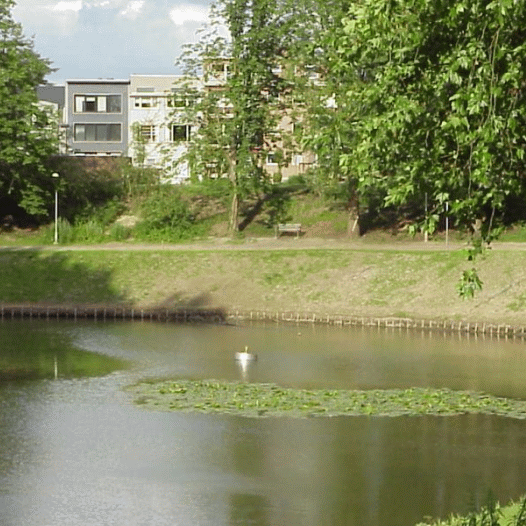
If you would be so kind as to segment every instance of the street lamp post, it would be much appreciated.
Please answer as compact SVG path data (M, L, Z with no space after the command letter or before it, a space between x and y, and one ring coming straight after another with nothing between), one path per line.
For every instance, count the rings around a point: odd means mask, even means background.
M55 184L55 205L54 236L54 244L58 244L58 184ZM56 172L55 171L52 175L52 177L58 179L60 175Z

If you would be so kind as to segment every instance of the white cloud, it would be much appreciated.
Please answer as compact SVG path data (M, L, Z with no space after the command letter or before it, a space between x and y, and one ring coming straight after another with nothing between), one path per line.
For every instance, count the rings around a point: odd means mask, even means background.
M82 8L82 0L71 0L69 1L63 0L54 5L51 9L54 11L64 12L69 11L79 12Z
M48 37L55 37L72 34L79 18L81 12L85 6L85 0L17 0L13 13L14 19L22 24L25 35L35 35L40 39Z
M181 46L200 38L195 29L208 23L210 0L17 0L13 12L15 19L22 23L25 35L34 35L36 49L42 56L50 59L59 71L51 74L49 80L59 82L69 78L91 78L104 77L127 78L130 73L152 73L167 74L180 72L174 63L181 51Z
M120 12L121 15L131 20L135 20L141 12L145 2L145 0L133 0L128 3L125 9Z
M170 17L173 23L178 26L181 26L188 22L195 23L203 23L208 21L209 13L209 8L206 6L201 6L188 4L184 4L174 8L170 12Z

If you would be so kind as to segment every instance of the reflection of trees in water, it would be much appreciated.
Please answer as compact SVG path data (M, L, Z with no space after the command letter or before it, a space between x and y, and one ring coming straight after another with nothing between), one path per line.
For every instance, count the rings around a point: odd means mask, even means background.
M271 503L269 499L263 496L254 494L235 493L230 495L229 499L230 511L230 523L243 525L247 524L251 524L259 526L265 526L271 524L267 513L270 507Z
M46 322L13 320L2 322L2 330L0 334L0 381L31 380L36 379L55 378L55 371L58 377L63 378L90 376L101 376L125 367L125 362L99 354L87 352L74 348L70 339L65 332L59 330L60 324L53 322Z
M382 526L386 524L415 524L427 516L444 518L452 513L466 513L474 504L477 508L486 504L490 489L502 503L520 496L526 486L526 427L523 421L485 415L466 415L451 417L345 417L304 419L272 418L256 420L228 417L232 433L231 453L236 472L256 482L265 482L263 489L254 490L259 496L251 494L248 486L246 494L233 494L230 498L231 518L253 518L252 524L333 524Z

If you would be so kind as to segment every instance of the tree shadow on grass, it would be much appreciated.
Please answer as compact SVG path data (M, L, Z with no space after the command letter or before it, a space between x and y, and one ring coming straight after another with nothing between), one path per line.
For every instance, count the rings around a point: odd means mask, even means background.
M100 303L119 304L126 303L126 297L112 285L111 277L112 273L111 269L103 269L99 266L92 268L87 264L71 260L65 253L42 250L38 248L25 249L3 248L0 251L0 265L2 278L0 280L0 303L78 304L93 304Z
M117 309L122 317L136 317L140 310L154 312L156 317L162 310L165 318L169 313L185 311L183 319L187 319L187 315L204 313L206 320L225 320L225 310L214 305L212 294L205 292L180 291L166 295L164 299L141 309L130 297L126 290L116 285L110 260L107 267L102 266L97 258L89 257L83 262L82 252L78 251L73 259L67 253L35 248L23 249L15 248L0 248L0 305L4 308L32 306L46 307L61 306L68 312L74 308L77 317L77 306L81 308L78 315L93 316L93 308L106 307ZM134 308L135 315L129 313ZM82 306L92 310L87 311ZM129 310L124 314L123 309Z
M239 230L243 231L252 223L257 219L267 227L272 227L279 223L289 222L292 218L289 212L289 206L294 196L303 193L294 187L283 186L271 188L268 193L255 199L254 201L247 201L244 205L242 209L243 220L239 223Z
M178 292L168 296L162 301L155 305L155 308L186 308L190 309L209 308L213 307L213 299L211 294L207 292L201 292L195 295L190 295L184 292Z

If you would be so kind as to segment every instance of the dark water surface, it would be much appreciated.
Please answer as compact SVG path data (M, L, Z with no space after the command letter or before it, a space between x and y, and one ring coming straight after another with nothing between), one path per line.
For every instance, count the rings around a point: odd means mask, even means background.
M503 502L526 493L526 421L486 416L434 417L345 417L296 420L288 418L252 419L230 416L149 412L135 407L122 387L143 378L172 377L239 379L298 387L373 388L424 386L479 390L502 396L526 398L525 343L518 341L449 337L419 333L366 331L324 327L268 326L226 327L169 325L152 323L32 322L0 322L0 526L211 525L329 525L410 526L427 516L446 516L484 502L490 489ZM246 345L258 355L258 361L242 372L232 356Z

